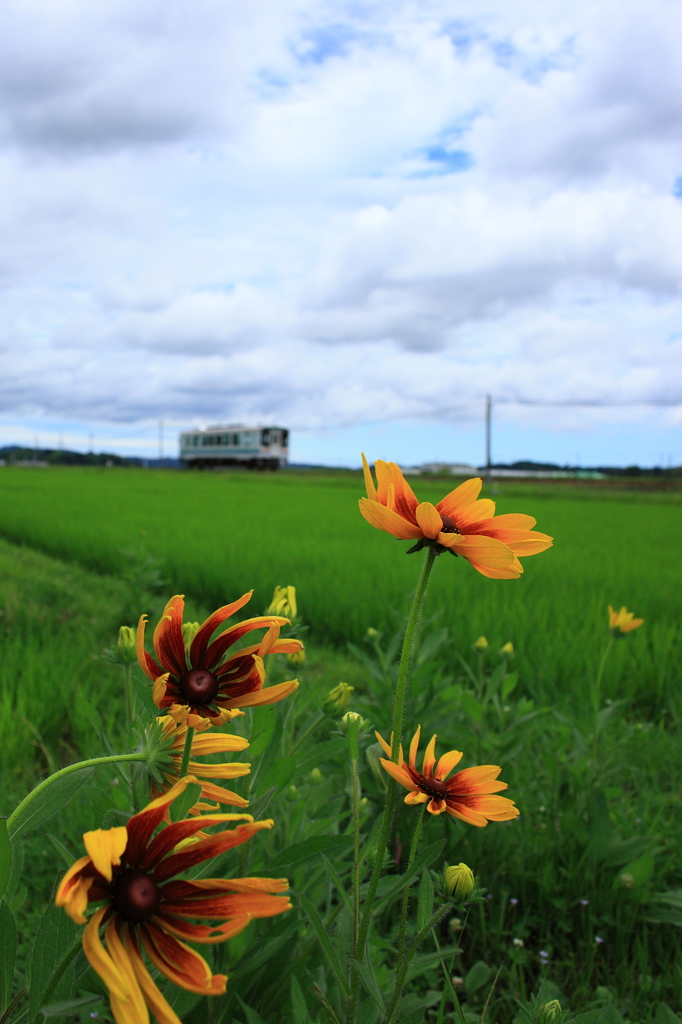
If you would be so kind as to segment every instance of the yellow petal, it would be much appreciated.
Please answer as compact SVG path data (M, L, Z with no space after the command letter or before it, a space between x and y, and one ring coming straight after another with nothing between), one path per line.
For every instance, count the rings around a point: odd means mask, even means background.
M364 453L362 453L363 472L367 495L367 498L375 501L377 500L376 489L373 481L368 463Z
M426 749L423 760L422 769L422 774L427 777L432 775L433 767L435 763L435 750L437 734L434 734L431 739Z
M417 522L425 537L432 539L436 539L441 531L443 526L441 516L430 502L424 502L418 505L415 513Z
M117 931L116 920L112 918L107 925L105 932L105 942L111 958L125 980L128 991L128 996L124 1003L125 1014L122 1018L121 1024L130 1021L136 1024L148 1024L149 1020L148 1008L138 982L129 957L121 941ZM116 1006L112 1001L112 1011Z
M360 511L364 518L374 527L389 533L399 539L417 539L423 536L420 528L378 502L362 498L359 501Z
M182 1024L181 1020L160 992L146 968L141 956L127 931L124 935L124 944L138 983L150 1008L159 1024Z
M416 771L416 759L419 743L421 730L421 726L419 724L410 744L409 753L409 764L412 769Z
M438 762L434 775L435 778L440 781L444 780L451 770L458 764L464 753L453 750L442 755Z
M457 487L438 503L436 507L439 512L452 518L477 499L482 487L482 479L478 478L472 478Z
M112 881L112 867L120 865L122 855L126 848L128 837L126 826L121 826L106 830L100 829L88 832L83 835L84 844L94 866L108 881Z
M90 964L104 982L111 994L122 1000L127 1000L129 996L129 989L126 979L102 944L99 935L99 927L103 916L108 908L104 907L99 909L93 916L84 931L82 941L84 953Z
M276 702L294 692L299 686L298 680L294 679L246 694L237 698L230 698L229 703L232 708L236 707L240 708L244 707L261 706Z

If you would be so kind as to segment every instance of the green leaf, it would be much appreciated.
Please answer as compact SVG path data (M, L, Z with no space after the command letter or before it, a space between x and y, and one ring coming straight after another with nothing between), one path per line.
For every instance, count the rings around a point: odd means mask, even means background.
M348 998L349 994L347 980L332 947L324 925L309 899L303 894L299 894L299 900L301 905L316 933L321 947L345 997Z
M170 809L172 821L175 822L182 821L191 807L198 802L201 796L201 786L197 783L189 783L184 790L173 802Z
M28 894L27 886L23 885L11 898L7 901L11 911L16 912L24 903Z
M411 967L425 965L437 959L443 959L457 954L463 952L458 946L448 946L439 950L435 950L429 953L414 957L411 962Z
M230 978L232 982L256 970L273 958L276 952L292 938L299 931L299 922L294 921L280 934L262 946L257 953L250 949L244 963L238 961L237 967L230 971Z
M71 977L68 969L80 947L78 940L79 931L63 909L49 902L38 928L30 956L30 977L28 1018L29 1024L35 1021L41 1007L61 998L70 998Z
M332 835L330 836L317 836L294 844L277 855L267 866L268 874L301 864L324 853L329 853L337 855L341 855L348 851L353 845L353 836L338 836Z
M484 710L483 705L472 695L463 690L460 699L460 703L465 713L479 725L482 721Z
M6 818L0 818L0 898L4 895L7 890L11 876L12 858L12 845L9 836Z
M281 789L289 783L297 767L297 761L296 757L284 757L278 759L268 770L262 780L259 777L259 791L267 790L271 787L276 786Z
M66 1000L55 1002L40 1008L39 1014L45 1018L70 1016L75 1011L97 1003L103 1005L102 995L88 993L80 997L72 1000Z
M501 693L501 699L503 703L506 700L516 687L518 680L518 673L514 672L507 675L503 682Z
M472 967L465 976L464 983L467 994L472 994L486 984L493 972L491 967L483 961L479 960Z
M633 861L647 854L656 854L658 851L651 837L634 837L627 840L612 841L603 859L604 863L616 867Z
M424 1009L420 1008L412 1011L403 1016L400 1017L399 1024L422 1024L424 1017Z
M295 975L291 976L291 999L294 1024L309 1024L310 1019L306 1002L299 982Z
M72 854L62 842L50 833L46 833L46 837L57 851L64 861L67 868L71 867L78 858Z
M256 758L261 756L268 748L272 740L275 731L276 719L276 711L274 707L262 709L256 720L256 724L262 726L249 742L248 754L249 758Z
M243 1002L243 1001L238 995L237 997L246 1016L247 1020L247 1024L265 1024L265 1023L259 1014L253 1009Z
M342 738L338 739L334 739L313 745L310 751L303 755L297 756L297 775L303 776L309 771L323 763L332 760L336 760L344 757L346 746L346 741Z
M347 908L352 911L352 905L351 898L346 891L343 882L335 868L329 860L324 854L320 855L335 885Z
M386 1012L383 998L377 982L369 956L365 961L354 961L353 966L370 997L382 1014Z
M421 871L428 866L441 854L446 842L445 838L436 842L425 848L415 859L412 865L392 888L381 898L375 902L375 912L380 909L404 888L407 883Z
M67 775L45 788L9 825L10 838L17 838L36 828L64 807L81 787L88 781L94 772L94 768L88 768L79 770Z
M640 857L626 865L618 872L614 880L614 885L626 888L630 888L640 886L648 882L653 874L655 863L655 858L651 853Z
M654 1024L681 1024L679 1016L664 1002L659 1002L656 1011L654 1019Z
M0 900L0 1014L7 1010L11 1001L11 993L16 955L17 938L15 921L13 915L4 900Z
M132 684L134 693L140 702L146 713L149 718L154 719L159 715L159 708L155 705L151 695L152 693L152 685L146 676L142 679L135 670L132 673Z
M420 933L429 920L433 912L434 888L430 875L428 871L424 871L420 880L418 896L417 921L418 930Z
M257 819L261 817L277 791L277 786L272 786L270 789L261 794L257 800L249 804L249 813L253 815L254 819Z
M571 1024L596 1024L601 1021L601 1018L605 1011L603 1007L599 1009L588 1011L577 1016L571 1021Z

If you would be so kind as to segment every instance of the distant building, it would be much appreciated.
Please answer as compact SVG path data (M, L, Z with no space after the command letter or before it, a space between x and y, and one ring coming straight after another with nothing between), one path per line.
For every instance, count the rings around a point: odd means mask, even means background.
M180 459L189 468L205 469L218 467L243 466L247 468L275 470L287 464L289 431L281 426L248 426L241 424L211 426L205 429L185 432L180 435Z

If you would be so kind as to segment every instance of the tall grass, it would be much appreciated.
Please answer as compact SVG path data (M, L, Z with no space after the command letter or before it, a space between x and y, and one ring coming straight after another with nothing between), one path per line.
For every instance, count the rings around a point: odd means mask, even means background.
M142 546L161 560L170 586L214 606L239 593L255 587L253 606L263 608L275 584L294 583L315 636L338 645L361 638L369 625L390 632L401 622L416 573L415 557L404 556L405 546L372 529L360 518L355 500L364 492L360 475L310 476L301 475L193 474L128 470L66 469L39 472L8 467L0 471L0 534L102 572L118 573L130 562L123 550ZM490 584L461 559L439 558L433 580L429 607L439 608L460 652L473 635L489 634L492 641L514 641L521 670L546 694L572 692L581 697L595 647L603 638L606 604L626 604L647 620L646 640L626 650L618 649L605 678L606 696L635 696L655 704L672 681L680 678L676 641L680 602L675 597L682 546L677 495L569 494L560 489L516 486L498 486L498 512L522 511L536 516L539 529L555 536L555 547L541 557L526 559L523 579ZM420 498L436 501L450 485L445 481L420 481L415 485Z

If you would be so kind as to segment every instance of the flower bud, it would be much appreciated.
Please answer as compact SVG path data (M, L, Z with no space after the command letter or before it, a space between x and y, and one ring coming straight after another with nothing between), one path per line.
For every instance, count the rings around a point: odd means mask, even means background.
M287 663L290 667L295 669L303 665L306 660L306 655L305 651L302 647L300 650L291 653L287 655Z
M195 637L199 630L200 626L199 622L184 622L182 625L182 634L185 648L188 652Z
M561 1005L557 999L554 999L544 1004L542 1011L544 1019L549 1022L553 1021L556 1017L561 1015L562 1010Z
M446 867L443 878L443 885L447 893L456 900L462 900L471 895L475 886L475 881L473 873L469 867L463 863L454 866Z
M366 632L366 640L372 642L378 639L380 635L379 631L373 627L369 627Z
M296 592L295 587L291 586L282 587L276 586L273 593L273 597L270 604L266 610L265 615L276 615L291 619L295 618L297 614Z
M120 626L116 647L105 652L105 657L111 662L116 664L125 665L133 663L137 659L136 650L136 633L130 626Z
M292 784L293 785L289 785L285 791L285 799L290 802L294 802L298 797L298 790L296 786Z
M344 682L341 682L329 692L323 704L322 709L323 713L330 717L336 717L343 714L347 708L350 700L350 696L355 688Z
M134 630L128 626L120 626L117 644L119 651L135 650L136 644L136 635Z
M323 777L321 773L319 768L316 767L311 770L309 777L309 781L315 785L319 784L323 781Z
M508 642L504 644L500 651L500 654L510 656L514 654L514 647L512 642L508 640Z
M487 650L489 646L486 636L479 636L473 645L474 648L480 652Z
M365 723L361 716L357 712L349 711L341 718L342 725L346 730L357 723L358 728L362 728Z

